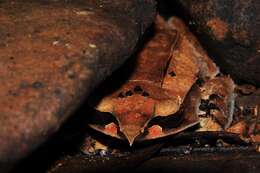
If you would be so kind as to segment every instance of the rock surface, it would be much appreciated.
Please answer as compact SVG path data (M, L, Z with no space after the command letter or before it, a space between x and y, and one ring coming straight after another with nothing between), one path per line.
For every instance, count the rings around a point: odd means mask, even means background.
M182 7L182 12L190 16L189 22L195 29L200 39L209 52L213 54L216 62L221 68L225 72L232 75L233 78L240 82L248 82L260 86L260 72L259 68L260 62L260 36L259 32L260 26L260 1L256 0L201 0L197 1L189 0L176 0Z
M1 0L0 5L0 117L0 162L13 162L25 156L56 131L64 121L91 91L94 87L127 59L133 51L140 35L144 32L146 27L153 21L154 13L154 0L128 0L124 1L110 0L93 0L83 1L51 0L25 1L13 0L15 1Z

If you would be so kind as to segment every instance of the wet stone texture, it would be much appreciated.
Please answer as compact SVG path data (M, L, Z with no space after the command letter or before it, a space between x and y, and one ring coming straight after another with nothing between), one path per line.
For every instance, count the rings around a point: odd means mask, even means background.
M216 62L226 73L231 74L233 78L240 82L247 82L260 86L260 72L259 68L260 62L260 37L259 33L260 25L260 1L256 0L201 0L197 1L189 0L177 0L181 5L182 9L181 11L187 15L187 21L196 31L200 39L209 52L213 54Z
M14 161L23 157L45 140L58 129L61 124L81 102L93 88L123 62L132 52L140 36L153 19L154 15L154 2L150 0L126 0L122 1L112 0L64 1L66 0L13 1L1 0L0 5L0 162Z

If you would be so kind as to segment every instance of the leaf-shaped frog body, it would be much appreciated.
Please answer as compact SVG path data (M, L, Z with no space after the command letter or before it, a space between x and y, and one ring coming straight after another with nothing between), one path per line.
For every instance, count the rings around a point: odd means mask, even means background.
M114 90L108 94L103 96L95 106L96 109L101 112L108 112L113 114L116 120L115 122L111 122L101 125L99 123L91 124L93 128L111 136L119 138L126 138L131 145L136 139L141 140L152 139L174 134L198 123L198 118L197 114L200 101L200 92L198 87L194 85L198 78L202 78L205 80L212 78L218 73L218 70L213 62L207 56L193 35L187 29L183 23L179 19L175 18L171 19L167 24L161 17L157 16L155 24L155 32L151 39L145 44L143 48L138 54L136 58L136 63L128 79L118 89ZM167 127L155 122L167 121L173 126Z

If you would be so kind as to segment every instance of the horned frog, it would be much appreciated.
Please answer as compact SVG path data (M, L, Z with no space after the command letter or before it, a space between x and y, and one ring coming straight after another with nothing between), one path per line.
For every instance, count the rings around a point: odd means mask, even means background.
M154 32L152 37L145 43L143 47L137 54L134 60L136 62L132 66L132 70L127 79L117 89L104 92L109 87L103 86L97 92L105 93L101 98L97 100L90 98L90 105L94 107L98 112L103 112L104 114L91 115L96 117L100 116L104 121L94 121L89 125L94 129L110 136L121 139L126 139L131 146L135 141L151 140L175 134L201 122L198 116L201 100L206 100L213 95L217 96L212 101L218 108L218 114L224 121L224 126L229 126L232 114L229 106L234 88L234 82L227 76L215 77L220 72L214 62L210 59L197 40L179 18L171 17L167 22L161 17L157 15L154 25ZM108 120L108 116L113 117Z

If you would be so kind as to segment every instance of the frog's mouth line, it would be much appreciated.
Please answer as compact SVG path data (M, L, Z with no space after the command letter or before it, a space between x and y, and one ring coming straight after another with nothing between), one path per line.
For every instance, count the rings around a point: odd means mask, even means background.
M167 129L177 128L182 122L184 118L182 115L182 109L181 111L175 114L165 117L155 117L150 120L147 124L145 128L141 134L136 137L136 141L141 141L142 136L148 135L147 134L147 130L148 128L153 126L154 125L158 125L162 127L167 131ZM95 116L90 116L93 118L89 119L89 123L91 127L99 131L104 132L104 128L102 128L108 124L113 123L118 127L119 127L119 124L117 120L114 115L111 114L113 113L95 111ZM121 138L119 139L123 138L126 139L125 135L121 132L118 130L119 135L114 136L112 137ZM173 122L174 123L169 123L169 122ZM106 134L109 135L111 134Z

